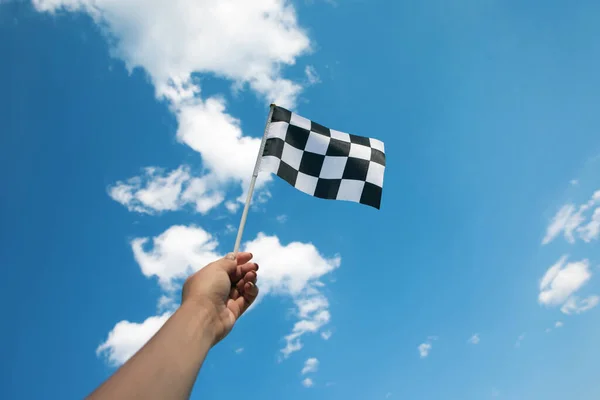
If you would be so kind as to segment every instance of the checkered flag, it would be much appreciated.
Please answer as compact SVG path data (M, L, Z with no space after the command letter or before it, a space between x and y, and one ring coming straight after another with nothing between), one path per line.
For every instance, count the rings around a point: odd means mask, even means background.
M273 106L272 114L265 133L266 137L260 170L274 173L301 191L318 198L358 202L380 209L385 163L384 143L376 139L348 134L327 128L278 106Z

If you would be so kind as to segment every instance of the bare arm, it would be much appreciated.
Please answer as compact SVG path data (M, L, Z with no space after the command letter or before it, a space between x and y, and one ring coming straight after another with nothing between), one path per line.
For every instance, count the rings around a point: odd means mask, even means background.
M91 394L88 398L92 400L117 399L185 399L189 398L198 373L210 348L228 334L237 320L256 298L258 291L256 283L258 264L248 262L253 256L248 253L239 253L236 261L231 255L209 265L188 278L184 286L182 304L150 341L131 358L112 376Z

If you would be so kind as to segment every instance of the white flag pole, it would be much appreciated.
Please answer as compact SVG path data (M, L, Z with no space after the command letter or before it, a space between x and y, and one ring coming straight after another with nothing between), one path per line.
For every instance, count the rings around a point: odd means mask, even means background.
M245 226L249 209L253 194L257 177L259 173L260 166L266 142L266 138L269 128L275 104L271 104L269 113L259 150L253 174L250 183L244 208L242 214L237 236L234 247L234 257L238 253L241 242L242 236Z

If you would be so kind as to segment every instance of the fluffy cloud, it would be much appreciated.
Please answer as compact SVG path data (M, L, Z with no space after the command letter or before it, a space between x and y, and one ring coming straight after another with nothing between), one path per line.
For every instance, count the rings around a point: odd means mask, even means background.
M281 77L281 66L294 64L298 57L310 51L310 42L306 34L298 25L294 8L285 0L258 0L250 2L243 0L174 0L167 2L156 0L130 0L125 2L112 0L32 0L38 11L54 12L61 9L87 12L112 40L115 55L123 59L130 70L140 67L146 70L155 84L158 95L177 99L188 96L197 89L190 85L192 73L213 74L234 81L238 87L248 84L252 89L268 98L283 103L292 103L301 88L296 84Z
M318 370L319 362L317 358L308 358L305 362L304 366L301 372L303 375L309 373L313 373L317 371Z
M221 184L231 181L238 181L248 185L260 146L261 139L243 135L240 121L226 113L225 101L220 98L210 98L205 101L194 99L181 106L176 112L179 123L177 134L178 140L201 154L204 168L210 171ZM260 187L270 179L270 175L262 174L256 186Z
M319 286L318 279L340 266L341 257L324 258L313 244L297 242L293 242L283 246L277 237L259 233L255 239L245 244L245 249L255 254L260 254L261 270L261 289L265 294L269 292L276 294L289 294L299 299L297 304L301 309L301 316L305 316L321 308L326 302L317 289Z
M245 248L253 254L261 254L261 275L260 280L261 296L271 293L276 295L280 294L291 296L297 307L297 315L299 319L294 325L291 333L285 336L286 346L281 350L283 358L286 358L303 347L301 337L307 333L315 333L320 331L322 327L330 322L329 304L327 300L319 290L322 284L318 279L340 266L341 260L339 256L328 259L323 257L312 244L293 242L283 247L277 237L270 237L260 233L256 239L247 243Z
M193 226L183 226L177 225L171 227L159 236L152 239L152 247L146 251L144 247L150 242L150 238L136 238L131 243L134 256L144 275L148 277L156 276L161 286L167 290L173 289L177 280L184 278L211 262L221 257L216 251L218 243L214 237L201 228Z
M562 207L553 218L546 231L545 236L542 241L543 245L547 244L554 240L561 232L569 243L575 243L577 233L582 240L588 242L598 238L600 233L600 207L594 210L591 221L587 224L582 226L586 219L585 214L596 205L600 204L600 191L596 191L590 199L585 203L578 206L571 204L567 204Z
M472 344L477 345L480 341L480 339L479 334L475 334L469 338L468 342Z
M218 187L213 176L208 175L201 177L191 177L188 167L182 166L168 173L159 168L151 167L146 168L142 176L131 178L126 181L120 181L109 187L108 191L111 198L127 207L131 211L152 214L157 212L177 210L187 204L193 204L196 211L203 215L224 201L224 193L214 188Z
M597 306L600 301L600 296L593 295L581 300L575 296L569 298L561 308L561 311L566 314L579 314L589 310Z
M240 121L227 113L225 101L221 95L202 99L199 81L193 77L198 74L221 77L232 82L236 91L248 87L268 102L275 102L281 106L293 107L303 87L281 76L283 67L295 64L297 58L310 52L310 40L298 24L295 9L286 0L173 0L168 2L157 0L32 0L37 11L54 13L62 10L88 13L110 40L113 54L123 60L129 70L141 68L147 72L155 87L157 98L166 100L179 121L177 139L201 154L204 168L211 179L202 178L193 185L196 189L182 197L180 191L181 181L163 181L150 188L142 188L143 177L119 183L111 190L111 196L134 211L145 212L177 209L184 202L195 203L199 212L206 212L223 200L222 187L232 181L246 188L259 146L260 139L242 135ZM258 189L271 177L265 174L257 184ZM316 71L310 69L309 81L315 83Z
M428 342L424 343L423 343L418 346L418 350L421 358L426 358L429 354L430 351L432 347L432 344Z
M284 358L303 347L302 336L308 333L318 333L330 320L329 303L320 290L323 284L318 280L341 265L341 257L324 258L313 244L293 242L283 246L277 237L265 235L261 233L253 240L245 244L244 249L256 255L260 262L260 294L256 304L267 295L287 296L292 298L296 307L297 321L292 328L292 332L284 337L286 344L281 351ZM131 243L134 256L143 274L148 277L157 277L161 287L168 293L159 299L159 310L172 310L175 301L172 296L173 291L178 288L184 278L223 255L217 252L218 240L200 227L175 225L155 238L136 238ZM106 354L111 363L116 365L125 361L151 337L167 318L168 313L158 317L152 317L140 324L125 321L119 322L110 333L108 339L99 349L99 354Z
M233 183L239 184L244 191L248 186L260 146L261 139L243 135L240 121L226 113L225 101L220 98L210 98L206 100L192 98L181 104L174 111L178 120L177 140L201 154L205 174L199 177L191 177L188 167L181 167L168 174L157 168L147 168L145 176L135 177L123 182L118 182L110 188L109 193L113 199L125 205L132 211L144 212L176 210L190 203L195 205L197 211L204 214L224 201L226 189ZM259 190L272 179L270 174L262 173L255 186ZM239 205L229 200L225 205L230 212L236 212ZM244 192L237 200L242 201L246 198Z
M314 383L312 379L310 378L305 378L302 382L303 386L307 388L314 386Z
M552 306L563 304L572 295L582 287L591 277L588 260L566 263L567 257L563 256L559 261L549 268L541 280L540 285L540 293L538 299L541 304Z
M418 346L418 350L421 358L426 358L429 354L432 348L432 342L438 339L438 337L436 336L428 336L427 341L423 343Z
M107 340L98 347L96 351L97 355L105 357L111 365L117 366L125 362L134 354L160 329L170 316L170 312L162 315L150 317L141 323L134 323L127 321L122 321L116 324L112 331L109 334Z

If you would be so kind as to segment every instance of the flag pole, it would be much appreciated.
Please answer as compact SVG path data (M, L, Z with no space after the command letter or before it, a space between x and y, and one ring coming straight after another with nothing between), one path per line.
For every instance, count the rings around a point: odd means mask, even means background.
M236 256L239 250L243 233L245 226L249 209L251 202L257 178L259 171L263 153L265 148L267 132L268 132L274 110L275 104L271 104L265 128L257 157L253 174L250 183L244 208L242 214L233 252L234 256Z

